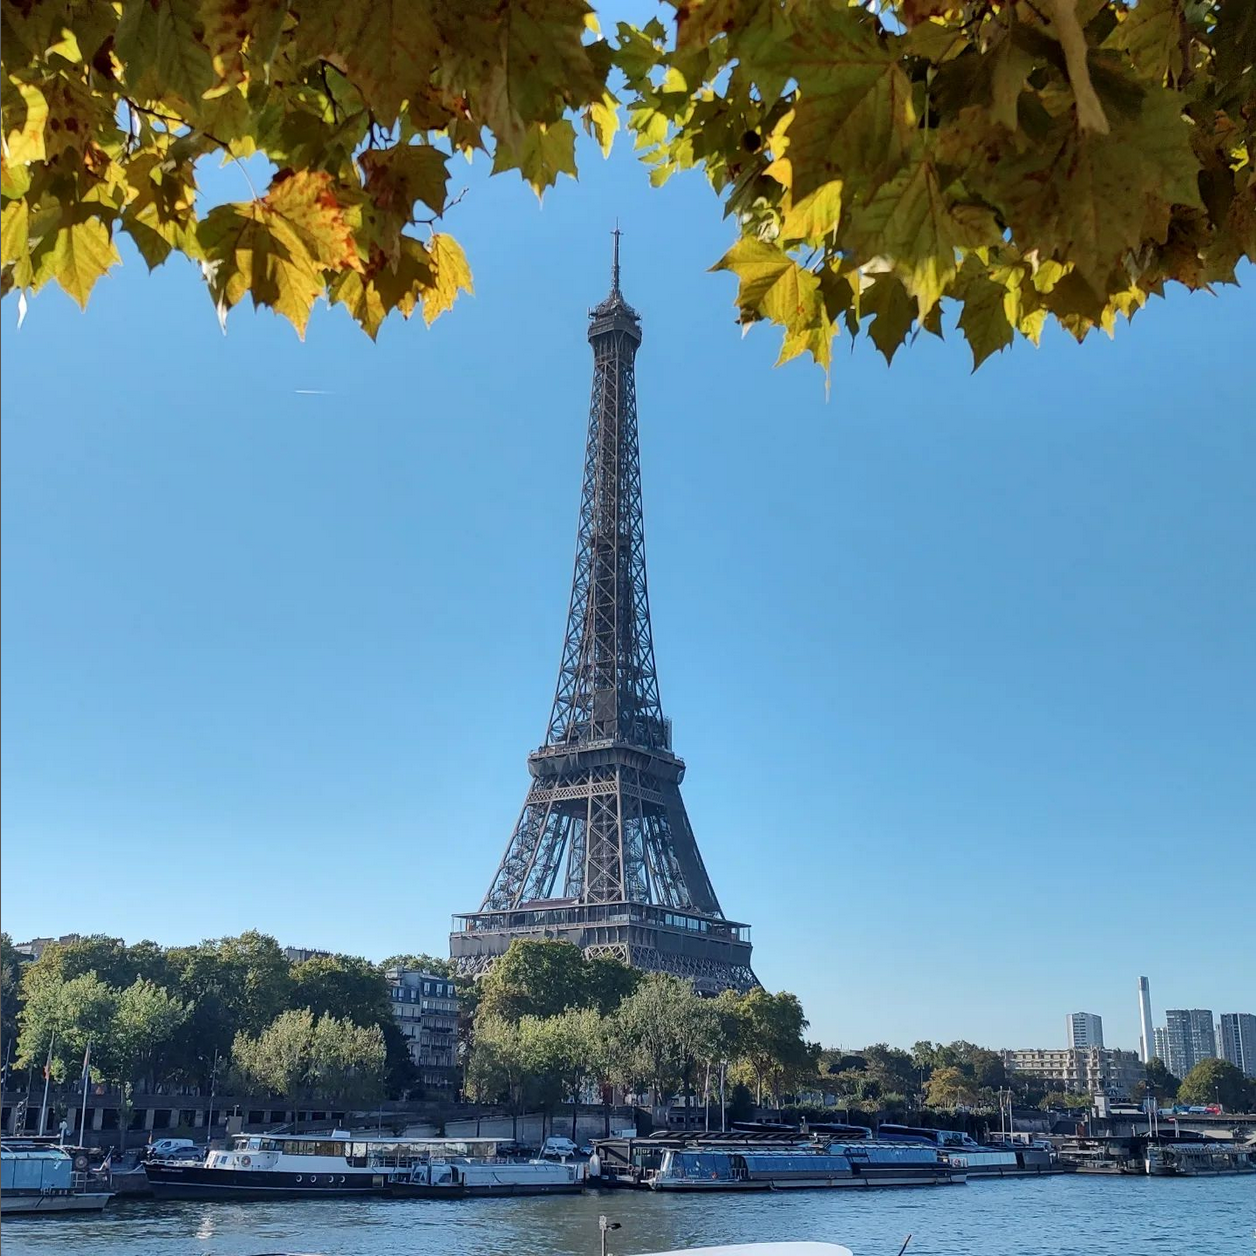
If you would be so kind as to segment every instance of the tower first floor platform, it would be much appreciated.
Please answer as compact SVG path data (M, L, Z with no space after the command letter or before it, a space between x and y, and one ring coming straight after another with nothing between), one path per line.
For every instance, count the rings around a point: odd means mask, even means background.
M588 905L566 900L549 900L498 911L483 911L454 916L449 952L459 974L476 977L487 971L515 939L568 941L589 955L613 957L641 971L665 971L692 981L699 994L714 995L726 989L746 991L758 984L751 968L750 929L746 925L651 904L619 902Z

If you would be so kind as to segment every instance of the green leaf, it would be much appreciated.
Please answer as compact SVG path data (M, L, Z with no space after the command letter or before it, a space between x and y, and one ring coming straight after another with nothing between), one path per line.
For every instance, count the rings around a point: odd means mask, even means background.
M399 116L403 102L414 98L427 86L442 54L440 35L433 14L433 6L408 0L369 0L368 4L329 0L336 12L334 20L337 48L336 62L343 65L344 72L382 123L388 123Z
M860 9L815 4L797 12L794 34L786 41L768 27L757 42L741 48L751 70L773 70L783 82L793 79L798 85L795 115L788 129L794 195L800 199L836 177L875 183L881 171L898 163L912 136L916 122L909 82L897 59L896 37L883 35L875 18Z
M3 111L4 157L6 162L18 165L43 161L46 155L45 144L45 130L49 113L47 101L43 93L36 86L6 76L0 100Z
M127 83L132 91L156 99L173 95L188 105L195 105L214 83L215 75L209 52L201 39L203 31L200 7L196 0L125 0L115 42L117 55L122 60Z
M976 276L964 285L962 292L963 307L958 323L972 351L974 371L990 356L1011 344L1015 335L1006 311L1007 288L982 276Z
M793 204L785 213L780 234L785 238L820 243L836 228L841 216L842 202L842 184L838 181L833 181L822 186Z
M470 269L462 248L452 236L438 233L433 235L428 250L434 273L431 286L423 295L423 317L429 326L441 313L452 307L460 290L473 295L473 287Z
M1110 276L1128 250L1137 250L1146 238L1165 240L1172 204L1201 207L1198 186L1199 161L1191 146L1192 125L1182 115L1183 98L1177 93L1157 88L1148 90L1140 114L1132 120L1115 115L1110 135L1082 132L1065 122L1063 140L1036 147L1021 158L1002 162L995 171L996 181L984 189L988 197L997 200L1022 252L1036 249L1041 257L1072 263L1095 293L1107 292Z
M438 215L445 209L449 174L447 167L448 155L429 144L401 144L386 149L365 151L359 159L367 175L366 192L375 206L387 215L397 217L403 224L411 221L414 204L420 200Z
M785 337L778 365L807 350L826 369L831 359L832 326L824 307L819 277L796 262L779 248L754 238L743 238L736 243L712 269L732 271L740 282L736 300L743 322L752 322L762 317L779 324L785 329Z
M65 224L57 231L49 258L51 276L84 309L93 286L113 265L119 264L121 260L112 240L110 228L98 218L88 218L79 222Z
M198 226L197 239L205 260L205 273L221 318L246 295L251 295L255 306L267 305L288 319L302 337L313 305L326 286L325 269L358 269L357 249L342 210L333 193L328 174L303 172L275 180L266 197L259 201L221 205L212 210Z
M917 300L921 317L934 306L956 272L958 249L996 241L998 236L991 217L975 222L959 218L940 184L937 170L930 159L920 159L879 187L869 202L855 210L848 220L846 238L862 262L878 257L896 259L905 287Z
M532 123L525 129L521 145L516 149L500 141L494 157L493 174L517 168L539 197L556 182L559 174L564 173L576 178L575 150L576 134L572 123L566 118L551 125Z
M916 306L897 276L891 273L879 273L871 285L863 290L860 296L860 316L873 315L868 334L889 365L895 353L910 332L917 312Z
M1162 85L1168 76L1176 81L1182 74L1182 21L1181 0L1138 0L1138 4L1119 13L1117 24L1103 45L1126 52L1136 67Z
M27 258L29 250L29 210L26 200L16 199L6 202L0 214L0 259L5 267L19 263Z
M589 105L584 118L585 131L595 136L604 157L609 157L615 135L620 127L618 107L619 103L616 97L607 90L600 101L596 101Z

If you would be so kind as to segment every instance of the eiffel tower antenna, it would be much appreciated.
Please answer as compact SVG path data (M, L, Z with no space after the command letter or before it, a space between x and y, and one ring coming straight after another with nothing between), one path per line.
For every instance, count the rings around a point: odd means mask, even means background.
M640 315L625 301L620 288L619 225L613 235L612 287L609 296L589 312L594 369L573 581L557 683L544 743L527 757L531 783L512 835L478 911L456 916L449 945L458 971L480 976L518 939L564 938L591 955L611 956L640 969L665 971L689 978L703 994L755 986L748 927L726 919L699 852L679 790L686 766L673 752L671 722L663 716L655 664L647 587L635 383L635 356L642 339Z

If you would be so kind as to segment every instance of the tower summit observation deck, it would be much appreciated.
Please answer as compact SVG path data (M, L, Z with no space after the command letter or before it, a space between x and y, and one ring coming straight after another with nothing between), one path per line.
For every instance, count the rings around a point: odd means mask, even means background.
M635 384L635 356L642 339L640 317L620 290L619 229L615 229L611 294L588 314L594 369L573 586L556 690L544 744L527 756L532 782L509 843L478 911L455 916L449 951L458 971L469 976L486 972L516 938L569 940L590 955L611 956L642 970L665 971L690 979L703 994L754 986L748 926L726 919L698 849L679 790L686 766L672 751L670 722L662 713L653 647L646 576Z

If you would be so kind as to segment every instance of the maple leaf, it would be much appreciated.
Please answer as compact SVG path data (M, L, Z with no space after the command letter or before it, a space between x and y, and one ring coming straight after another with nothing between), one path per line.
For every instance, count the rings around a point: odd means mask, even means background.
M400 144L390 148L369 150L361 155L360 161L367 175L365 189L372 203L385 217L397 221L398 228L411 221L415 203L420 200L439 216L445 206L449 173L447 167L448 155L429 144Z
M593 135L598 143L604 157L609 157L615 135L620 127L617 98L608 91L603 94L602 99L589 105L584 113L584 125L586 132Z
M335 6L334 32L345 74L356 86L365 102L382 121L398 118L404 101L416 98L428 85L442 55L441 40L430 6L410 0L369 0L368 4L332 0Z
M265 304L286 317L303 337L311 307L326 285L326 269L359 269L357 248L341 208L331 188L331 175L305 172L276 178L264 199L218 206L198 225L197 236L211 293L222 317L248 293L256 306Z
M605 75L599 82L584 41L585 19L592 12L582 0L511 0L495 10L500 24L506 105L520 124L552 120L563 105L602 99Z
M423 316L428 326L442 313L453 306L459 291L474 294L471 273L463 250L456 240L449 235L437 233L432 236L428 249L432 270L431 284L423 291Z
M261 65L268 64L274 53L288 10L287 0L200 0L205 42L217 82L204 93L206 99L222 95L246 81L249 76L245 50Z
M1162 85L1167 78L1176 82L1182 75L1182 21L1181 0L1139 0L1138 5L1123 12L1103 46L1126 52L1137 68Z
M100 218L90 217L77 221L64 222L55 233L50 251L46 254L42 264L43 276L36 279L36 286L46 278L53 278L84 310L94 284L113 266L121 263L121 259L113 243L110 229Z
M840 182L834 181L823 185L800 200L793 202L786 211L782 222L781 233L786 239L820 242L835 229L841 216L842 204L842 186Z
M964 286L960 293L963 305L958 324L972 351L974 371L990 356L1011 344L1014 339L1014 333L1006 311L1008 290L1004 285L993 281L982 275L974 275Z
M215 75L209 51L202 42L203 24L198 0L124 0L115 40L115 49L124 66L126 81L132 91L156 98L173 95L186 104L194 104L213 86Z
M10 267L27 258L29 248L29 208L25 200L14 199L6 202L0 215L0 256L4 266Z
M890 272L876 274L872 284L861 292L859 302L860 316L873 315L868 331L873 343L886 359L887 366L891 364L894 355L911 330L918 309L898 277Z
M576 178L575 148L576 134L572 123L565 118L553 124L532 123L525 129L521 143L517 148L500 141L494 157L493 174L517 168L539 197L555 183L562 172Z
M44 161L46 157L45 130L49 113L47 101L40 89L32 84L5 76L0 102L3 112L4 155L7 162L22 164Z
M803 267L779 248L757 239L743 238L736 243L712 269L732 271L740 281L736 301L743 324L766 318L781 325L786 333L778 364L809 350L818 363L827 367L831 357L832 328L824 307L820 277Z
M850 181L856 175L874 182L881 171L896 164L910 140L915 124L910 85L897 59L892 39L881 38L876 25L857 9L815 5L797 12L795 33L785 41L769 30L760 43L748 41L739 48L750 70L774 70L783 82L793 78L798 84L794 118L788 130L794 197L804 197L836 176Z
M891 180L882 184L867 203L854 209L843 235L864 261L877 257L900 259L898 268L908 291L916 297L922 318L937 302L956 271L958 249L996 242L999 237L992 216L960 217L944 192L933 161L925 157L908 166Z
M1041 256L1070 261L1096 293L1104 292L1115 265L1128 250L1136 250L1147 236L1164 240L1171 205L1201 206L1198 188L1199 162L1191 147L1191 124L1183 118L1180 94L1163 89L1149 90L1136 119L1118 119L1108 135L1077 131L1065 118L1063 140L1033 151L995 171L998 182L988 186L987 196L1001 197L1001 209L1022 249L1037 249Z

